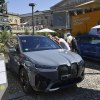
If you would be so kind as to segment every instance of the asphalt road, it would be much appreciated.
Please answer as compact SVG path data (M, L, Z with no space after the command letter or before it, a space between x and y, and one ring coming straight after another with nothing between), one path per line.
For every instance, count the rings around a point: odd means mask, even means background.
M9 86L8 89L8 99L11 100L100 100L100 63L98 62L96 62L88 60L86 61L85 78L81 83L80 83L76 86L78 87L70 87L66 89L61 90L49 93L41 93L33 92L32 94L28 95L24 94L22 90L19 82L18 79L15 74L9 71L7 71L8 79Z

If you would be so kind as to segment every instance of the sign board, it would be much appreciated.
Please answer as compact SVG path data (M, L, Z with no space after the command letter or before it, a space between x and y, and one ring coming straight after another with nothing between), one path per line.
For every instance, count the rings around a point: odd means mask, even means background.
M53 27L60 26L66 26L66 12L57 12L53 13Z

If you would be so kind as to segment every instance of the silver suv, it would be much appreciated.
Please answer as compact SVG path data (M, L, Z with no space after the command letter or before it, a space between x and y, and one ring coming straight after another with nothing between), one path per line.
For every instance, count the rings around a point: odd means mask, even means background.
M56 43L48 37L42 36L23 35L19 35L18 37L17 35L17 42L14 48L10 48L9 51L9 58L10 56L9 65L10 63L9 68L18 74L24 92L29 93L32 88L37 91L43 91L47 92L48 91L52 91L67 87L75 84L82 81L84 78L84 71L85 67L84 66L84 62L80 56L80 55L77 54L73 52L63 49Z

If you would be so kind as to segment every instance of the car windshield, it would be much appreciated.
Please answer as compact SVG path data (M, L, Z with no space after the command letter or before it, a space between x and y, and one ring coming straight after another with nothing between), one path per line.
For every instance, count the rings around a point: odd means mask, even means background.
M57 49L61 49L61 47L52 40L50 38L42 36L22 36L24 37L20 37L20 41L21 47L23 52L28 52L35 51L46 50Z

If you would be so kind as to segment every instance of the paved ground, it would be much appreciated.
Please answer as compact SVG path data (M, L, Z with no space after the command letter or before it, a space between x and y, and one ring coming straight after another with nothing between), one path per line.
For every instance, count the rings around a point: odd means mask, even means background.
M47 93L38 93L34 92L30 95L27 95L23 93L17 77L9 71L8 72L8 79L9 85L8 89L9 93L9 100L100 100L100 64L99 62L89 61L90 60L86 61L85 80L78 84L76 88L74 87L72 87L67 89L61 90L55 92Z

